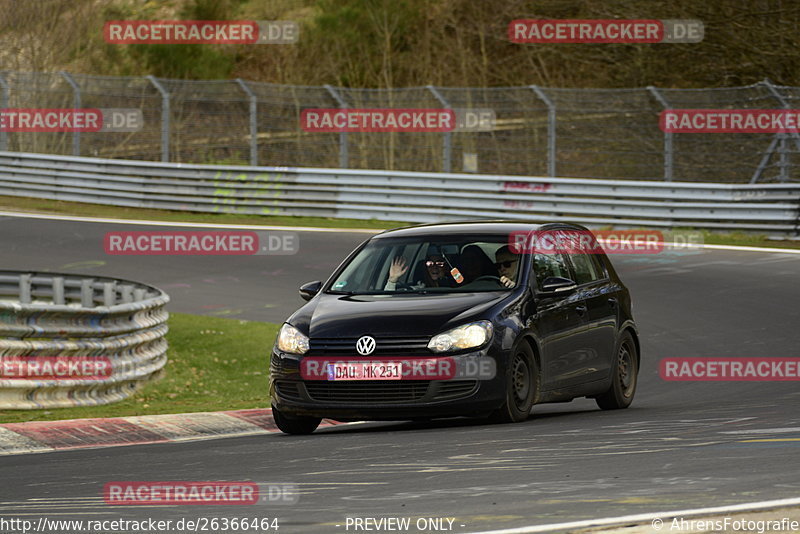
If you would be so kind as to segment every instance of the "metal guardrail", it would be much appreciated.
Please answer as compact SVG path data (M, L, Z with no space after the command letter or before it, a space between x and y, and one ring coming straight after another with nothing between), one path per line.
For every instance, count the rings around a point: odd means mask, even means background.
M0 195L18 196L134 207L218 213L312 216L418 222L430 222L472 218L499 218L529 220L570 221L593 226L632 226L757 231L778 234L797 234L800 221L800 184L762 184L746 185L483 175L330 169L193 165L0 152Z
M44 357L57 357L67 361L107 359L111 364L111 374L100 379L84 378L25 378L0 376L0 409L27 409L93 405L111 403L131 396L145 383L158 377L167 361L165 338L168 314L164 308L170 298L163 291L139 283L100 277L50 273L28 273L16 271L0 271L0 365L11 360L29 361Z

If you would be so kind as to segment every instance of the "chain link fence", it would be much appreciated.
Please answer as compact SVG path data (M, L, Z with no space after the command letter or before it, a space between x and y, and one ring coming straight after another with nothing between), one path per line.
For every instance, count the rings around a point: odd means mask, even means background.
M740 183L800 181L800 138L797 134L665 133L659 129L659 113L665 109L775 109L800 107L800 87L775 86L768 81L742 87L718 89L563 89L539 87L471 88L422 87L385 90L267 84L243 80L197 81L158 79L151 77L110 77L60 73L0 72L0 108L133 108L142 110L145 125L137 132L28 133L0 131L0 150L171 162L450 172L475 172L486 174ZM492 132L455 131L443 133L323 133L302 131L299 113L307 108L442 108L493 109L497 119Z

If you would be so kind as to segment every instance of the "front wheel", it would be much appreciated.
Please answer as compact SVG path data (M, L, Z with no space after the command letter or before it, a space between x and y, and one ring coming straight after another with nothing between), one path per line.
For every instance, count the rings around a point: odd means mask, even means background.
M614 373L611 386L608 391L596 397L596 403L602 409L606 410L627 408L632 402L636 390L638 371L638 360L636 346L630 333L626 331L621 337L614 367Z
M539 370L531 348L524 340L514 351L506 381L506 400L501 407L490 415L490 420L499 423L521 422L527 419L538 393L539 381Z
M321 418L298 416L291 416L281 413L273 404L272 409L273 418L278 428L283 432L287 434L300 435L304 435L311 434L318 427L321 422Z

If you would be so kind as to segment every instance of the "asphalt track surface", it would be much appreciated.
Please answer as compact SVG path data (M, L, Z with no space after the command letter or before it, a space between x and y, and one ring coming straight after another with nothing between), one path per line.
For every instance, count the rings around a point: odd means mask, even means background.
M639 388L634 404L626 411L602 412L589 399L536 407L526 423L499 426L471 420L451 420L427 423L370 423L325 429L304 437L277 435L0 457L0 517L67 519L172 519L206 517L279 517L280 533L357 532L345 527L346 517L456 517L451 532L468 532L669 510L694 508L800 496L800 392L797 382L666 382L657 375L660 358L681 356L800 357L800 254L692 250L645 256L616 256L611 258L632 294L643 346ZM0 241L3 268L84 273L130 278L161 287L171 295L170 311L279 322L302 303L296 292L300 283L325 277L366 234L302 232L297 256L143 257L106 256L102 236L109 230L135 230L137 226L9 218L0 218ZM241 480L298 484L302 489L299 503L284 506L226 506L120 507L102 503L102 485L114 480Z

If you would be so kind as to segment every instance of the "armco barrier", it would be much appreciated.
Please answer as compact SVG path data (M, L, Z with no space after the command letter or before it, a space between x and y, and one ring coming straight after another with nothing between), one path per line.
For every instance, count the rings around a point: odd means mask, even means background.
M0 271L0 370L6 371L3 362L40 360L46 357L56 357L68 361L88 361L111 360L111 373L101 378L54 378L0 374L0 409L31 409L104 404L124 399L132 394L146 382L157 377L166 363L166 339L168 314L164 307L170 299L163 291L143 284L116 279L68 274Z
M508 176L464 174L297 168L196 165L0 152L0 195L7 195L124 206L203 212L310 216L426 222L482 218L583 222L591 227L610 225L664 228L689 227L707 229L758 231L772 234L797 235L800 222L800 184L766 184L744 185Z

